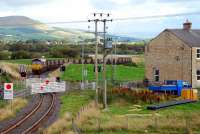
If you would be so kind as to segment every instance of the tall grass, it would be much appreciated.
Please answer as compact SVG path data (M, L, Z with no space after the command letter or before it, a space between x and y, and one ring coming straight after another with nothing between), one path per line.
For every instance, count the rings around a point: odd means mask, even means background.
M99 119L99 117L95 119L93 118L86 118L89 119L81 123L82 125L80 126L81 130L85 133L94 132L92 133L99 132L99 130L102 134L106 134L109 132L116 133L122 131L130 134L140 132L140 133L151 132L155 134L169 134L173 133L178 134L187 133L185 134L190 134L193 132L197 133L200 132L199 127L200 123L199 122L200 117L195 118L195 116L191 116L190 120L188 124L186 124L186 118L182 117L181 118L172 116L168 117L156 117L152 116L148 117L129 117L125 116L123 117L119 117L115 116L105 117L105 115L101 115Z
M4 62L0 62L0 68L4 71L10 75L11 75L11 77L15 79L20 80L19 68L19 64L10 63ZM31 69L30 66L26 65L27 72L28 71L32 70Z
M42 133L45 134L74 134L74 133L71 128L72 128L72 126L71 122L72 118L70 114L69 113L65 113L63 117L58 119L58 120L51 125L51 126L44 130L43 131Z
M13 100L11 104L11 102L6 103L8 104L4 106L5 107L0 108L0 114L1 112L0 117L0 121L10 118L15 116L17 112L27 104L27 100L25 99L19 98L17 98Z

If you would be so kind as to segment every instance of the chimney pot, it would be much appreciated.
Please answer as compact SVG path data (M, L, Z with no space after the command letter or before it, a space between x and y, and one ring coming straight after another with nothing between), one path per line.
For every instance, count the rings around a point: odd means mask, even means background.
M191 29L192 25L192 23L188 21L188 18L184 24L183 22L183 29L189 31Z

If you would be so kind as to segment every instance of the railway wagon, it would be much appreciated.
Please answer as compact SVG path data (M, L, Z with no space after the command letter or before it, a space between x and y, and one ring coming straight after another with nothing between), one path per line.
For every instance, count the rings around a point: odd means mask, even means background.
M41 73L45 73L44 72L53 70L59 67L65 63L65 60L63 59L58 59L50 60L35 58L37 59L33 59L32 62L31 69L32 67L32 73L36 75L40 75Z

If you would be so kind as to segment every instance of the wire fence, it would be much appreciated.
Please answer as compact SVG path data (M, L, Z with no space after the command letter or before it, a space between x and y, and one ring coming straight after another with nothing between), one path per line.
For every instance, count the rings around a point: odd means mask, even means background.
M73 117L72 119L72 128L75 134L81 134L81 131L80 130L74 121Z
M85 115L89 113L91 109L97 108L95 102L93 101L91 102L87 105L86 106L82 106L75 116L74 120L73 118L72 121L72 127L75 133L77 134L81 134L81 129L79 127L82 121L83 122L85 119Z
M107 119L103 118L98 118L87 121L81 125L80 130L85 133L90 132L88 131L97 132L102 132L102 131L106 132L111 131L113 132L122 131L122 130L128 133L132 132L149 133L178 133L185 133L190 134L199 132L199 129L200 121L195 119L195 117L192 118L182 117L176 115L164 116L157 114L131 114L133 115L115 116L111 117ZM90 124L86 123L90 122Z

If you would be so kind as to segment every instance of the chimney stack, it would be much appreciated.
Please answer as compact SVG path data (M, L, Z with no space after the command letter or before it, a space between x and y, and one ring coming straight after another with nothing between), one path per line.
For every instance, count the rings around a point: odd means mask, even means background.
M188 21L188 18L184 24L183 22L183 29L189 31L191 29L192 25L192 23Z

